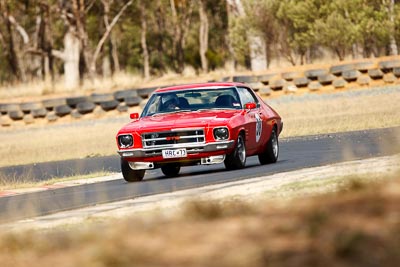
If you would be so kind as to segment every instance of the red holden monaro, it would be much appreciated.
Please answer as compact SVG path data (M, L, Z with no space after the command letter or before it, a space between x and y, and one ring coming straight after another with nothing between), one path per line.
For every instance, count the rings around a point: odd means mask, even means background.
M165 175L169 177L177 176L182 166L219 164L223 162L228 170L239 169L245 167L246 157L257 155L261 164L273 163L277 161L279 152L278 136L282 130L283 124L280 116L270 107L247 85L240 83L206 83L202 84L192 84L158 89L151 96L140 117L138 113L133 113L129 116L133 120L119 131L116 138L121 158L121 168L124 179L129 182L142 180L146 170L160 168Z

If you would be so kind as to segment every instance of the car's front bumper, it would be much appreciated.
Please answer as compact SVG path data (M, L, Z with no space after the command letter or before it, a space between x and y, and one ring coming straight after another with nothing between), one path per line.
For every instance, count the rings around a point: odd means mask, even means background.
M135 158L139 159L143 159L156 158L162 157L162 150L167 149L175 149L186 148L189 159L199 154L199 159L208 153L214 154L214 152L225 151L232 149L234 146L234 140L225 141L215 142L203 144L177 144L166 146L154 148L149 148L127 149L117 151L122 158L135 159Z

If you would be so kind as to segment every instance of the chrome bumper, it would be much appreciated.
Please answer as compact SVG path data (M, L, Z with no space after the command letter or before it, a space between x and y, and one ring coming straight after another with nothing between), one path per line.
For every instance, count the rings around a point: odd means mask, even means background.
M126 157L133 158L131 157L141 158L158 156L162 156L162 150L167 149L172 149L187 148L187 154L195 154L207 152L212 152L229 149L233 148L234 144L234 140L229 140L231 141L226 141L209 143L200 145L198 144L177 144L163 147L153 148L130 149L124 150L119 150L118 152L120 156L124 158Z

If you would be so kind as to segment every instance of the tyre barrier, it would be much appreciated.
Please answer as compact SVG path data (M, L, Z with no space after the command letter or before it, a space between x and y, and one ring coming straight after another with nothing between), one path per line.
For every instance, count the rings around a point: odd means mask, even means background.
M140 104L143 99L139 96L135 96L133 97L129 97L125 98L124 102L125 102L126 105L130 107L137 106Z
M368 74L371 78L371 79L375 80L382 79L384 75L384 73L379 69L376 68L368 70Z
M275 79L270 81L270 85L269 85L272 90L275 91L282 90L286 83L286 80L282 79Z
M90 96L90 100L94 103L97 104L101 104L101 103L114 100L114 95L111 93L100 94L98 93L94 93Z
M278 76L278 74L276 73L272 73L268 74L260 75L256 76L257 77L257 81L258 81L264 84L265 85L269 85L269 83L273 78Z
M219 81L232 81L246 83L262 96L278 96L282 94L308 91L323 91L324 87L338 89L376 85L400 83L400 56L390 60L386 58L369 59L356 62L335 64L323 68L309 67L304 66L301 70L276 72L254 75L225 76ZM5 127L22 120L26 124L31 124L37 119L43 118L50 122L56 121L61 117L69 116L74 119L80 119L85 114L92 113L97 117L101 116L111 110L116 110L121 113L128 112L130 107L144 107L149 97L157 87L149 87L147 88L133 88L107 93L93 93L88 96L75 96L46 99L38 102L12 103L0 103L0 125Z
M59 105L61 106L56 106L54 109L55 114L60 117L62 117L70 114L72 110L70 106L66 105Z
M15 121L18 120L22 120L24 115L24 113L20 110L15 110L11 111L8 113L10 118Z
M317 80L319 76L325 75L329 73L328 72L326 69L312 69L304 72L304 75L311 80Z
M31 112L32 110L36 110L42 108L43 108L43 104L40 102L29 102L27 103L21 103L20 106L21 110L26 114L32 113Z
M258 76L234 76L233 78L233 82L248 83L254 83L258 82L257 77Z
M116 109L118 105L120 102L116 100L110 100L112 101L107 101L100 103L101 108L105 111L108 111Z
M145 99L149 97L158 87L148 87L150 88L145 88L137 89L138 95L143 98Z
M31 115L32 113L33 118L43 118L45 117L47 113L47 109L43 107L42 108L36 109L31 110Z
M87 102L89 98L85 96L80 96L76 97L70 97L66 99L66 104L72 108L76 108L76 107L79 103L86 102Z
M131 97L135 97L138 96L138 92L137 89L127 89L129 90L124 90L116 91L114 94L114 99L115 99L121 102L125 100L125 98Z
M340 65L334 65L330 67L329 72L334 75L338 76L342 75L342 73L346 71L350 71L355 69L355 65L353 64L342 64Z
M335 75L328 73L330 74L320 75L318 78L318 82L322 85L327 85L332 84L333 80L337 77Z
M356 81L359 76L361 75L359 71L357 70L346 70L348 71L344 71L342 74L343 79L344 79L348 82Z
M53 111L56 106L66 105L67 103L65 98L57 98L55 99L51 99L43 100L42 102L44 107L49 111Z
M281 74L282 78L286 80L287 81L292 81L296 78L303 76L304 74L300 72L285 72Z
M293 81L296 86L296 87L300 88L307 87L310 81L307 77L298 77L300 78L295 78Z
M77 105L77 111L81 114L87 114L93 112L96 106L93 102L82 102L78 104Z

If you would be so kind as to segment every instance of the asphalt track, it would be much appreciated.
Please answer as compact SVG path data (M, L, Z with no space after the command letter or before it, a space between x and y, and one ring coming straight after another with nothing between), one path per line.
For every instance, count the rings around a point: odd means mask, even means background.
M182 168L180 176L176 178L166 179L158 169L147 173L143 182L137 183L127 183L123 179L99 183L56 189L5 197L0 198L0 222L4 222L27 218L104 203L135 198L142 196L174 191L189 188L199 187L211 184L240 180L310 167L319 166L346 161L360 159L390 155L400 153L400 127L352 132L320 135L287 139L280 142L280 154L278 163L260 166L257 157L248 158L246 168L234 171L226 171L223 164L207 166L199 166Z

